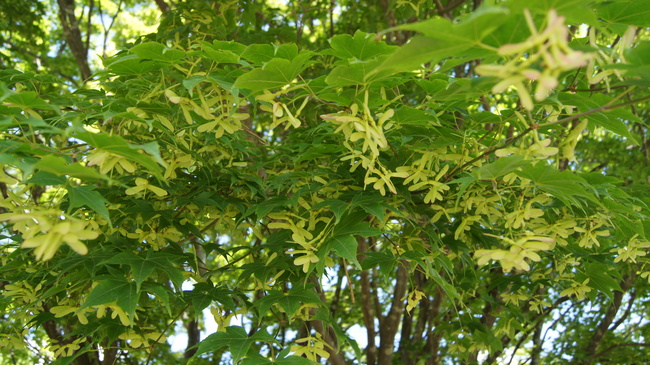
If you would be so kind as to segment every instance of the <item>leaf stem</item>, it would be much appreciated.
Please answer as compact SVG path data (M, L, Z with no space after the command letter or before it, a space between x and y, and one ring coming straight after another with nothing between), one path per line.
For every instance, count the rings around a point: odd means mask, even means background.
M486 151L459 167L454 169L447 175L443 181L447 182L451 179L458 173L474 163L497 150L502 149L512 144L526 135L535 129L538 129L566 123L585 116L600 112L627 106L650 100L650 96L646 96L644 97L613 105L609 104L567 117L558 120L533 127L529 127L516 136L509 139L499 146L487 149Z
M156 340L154 344L150 346L150 350L145 365L149 365L152 359L153 354L155 346L158 344L164 335L170 328L180 317L183 313L187 310L191 303L189 301L185 306L178 314L167 326L161 333Z

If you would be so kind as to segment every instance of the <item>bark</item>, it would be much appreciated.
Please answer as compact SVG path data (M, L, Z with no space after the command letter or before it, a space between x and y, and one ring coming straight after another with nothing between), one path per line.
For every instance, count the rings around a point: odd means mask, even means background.
M164 13L169 11L170 10L170 6L163 0L155 0L156 5L157 5L160 10L160 11Z
M330 326L325 327L323 321L317 320L307 321L307 326L311 326L316 332L320 333L323 339L329 346L324 347L329 354L329 363L336 365L346 365L344 354L339 351L339 347L337 342L337 338L333 328ZM316 285L316 290L322 302L327 306L327 300L324 293L317 280L313 277L311 277L311 281ZM312 315L315 314L315 310L312 310Z
M531 355L531 365L541 365L540 359L541 361L540 356L542 351L542 347L543 343L542 338L543 327L545 322L540 320L535 327L535 331L533 337L533 349Z
M103 354L103 358L102 365L113 365L116 363L117 357L118 346L117 345L117 341L115 341L104 349Z
M405 297L408 281L408 274L405 264L407 263L403 262L398 266L393 293L393 297L391 307L387 315L382 318L379 330L380 336L380 347L378 353L378 365L391 365L394 352L394 343L404 308L404 295Z
M439 0L435 0L435 3L438 10L438 14L449 19L453 19L452 13L456 8L460 6L468 0L461 0L449 1L445 7ZM480 0L474 0L474 6L476 7L477 1L480 6Z
M415 344L415 340L414 342L411 335L413 328L413 318L411 314L407 314L402 317L402 322L400 338L398 353L400 354L400 363L403 365L413 365L414 363L411 357L411 349L409 344Z
M328 326L327 328L324 327L323 322L319 320L311 321L310 322L312 326L316 331L316 332L320 333L324 341L332 347L326 347L326 351L330 354L328 362L334 365L346 365L346 363L343 354L337 350L336 336L332 328Z
M372 296L369 270L365 270L360 273L361 279L361 291L363 307L362 308L363 319L367 334L366 360L366 364L371 365L376 364L377 358L377 347L375 341L376 334L375 321L374 300ZM368 252L368 247L367 240L363 237L358 237L358 244L359 260L361 263L366 256L361 253Z
M414 365L420 360L417 354L421 353L421 349L423 340L423 334L429 321L431 302L428 297L423 297L418 304L417 310L413 309L410 313L403 315L399 346L398 352L400 356L399 360L402 365ZM413 289L422 288L426 282L423 272L417 271L413 275Z
M194 313L194 311L190 311L190 315L188 321L184 325L187 332L188 338L185 352L184 353L184 358L189 359L195 354L198 348L193 347L199 344L200 340L200 321L198 320L198 316L202 316L202 312ZM197 272L202 278L206 275L208 270L206 265L207 257L206 253L202 245L196 239L191 243L194 249L197 267Z
M614 298L612 303L609 307L604 317L600 323L586 347L584 360L579 363L582 365L591 365L596 359L596 353L603 339L615 318L619 308L620 308L624 293L628 291L633 282L634 272L627 275L621 284L622 291L616 291L614 294Z
M50 339L59 344L63 345L71 343L79 337L65 338L64 331L54 320L48 320L42 323L43 328ZM74 365L99 365L100 363L96 352L87 352L77 357L71 364ZM50 306L46 304L44 306L44 310L49 312Z
M86 81L92 76L87 57L88 50L83 41L78 21L75 15L75 4L74 0L57 0L59 7L59 19L60 19L66 41L76 61L80 71L82 81Z
M198 319L193 318L184 324L187 332L188 338L186 349L184 353L184 358L187 359L191 358L196 352L199 349L194 347L200 342L200 329Z
M489 332L492 328L496 320L495 314L497 314L502 308L502 306L498 306L494 307L492 303L498 303L499 299L499 291L496 286L488 291L490 299L486 301L481 319L481 323L485 328L485 330ZM472 364L477 363L478 355L478 351L474 351L476 352L471 353L468 359L469 363ZM497 272L494 269L493 272Z
M439 353L440 341L442 338L442 333L436 330L440 323L440 313L444 292L440 286L436 286L436 293L431 305L430 313L430 317L432 321L429 332L427 336L427 343L425 349L425 353L432 354L425 364L429 365L439 365L441 360Z

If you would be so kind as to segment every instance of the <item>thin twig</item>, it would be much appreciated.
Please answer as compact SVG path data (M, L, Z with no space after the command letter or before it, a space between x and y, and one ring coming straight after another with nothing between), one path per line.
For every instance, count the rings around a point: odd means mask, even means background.
M502 144L496 147L488 149L483 153L448 173L443 181L447 182L451 179L458 173L474 163L484 158L497 150L502 149L512 144L534 130L542 128L546 128L551 126L563 124L585 116L601 112L639 103L650 100L650 96L644 97L613 105L609 104L564 118L556 121L529 127L516 136L513 137L507 140Z
M346 277L348 282L348 286L350 291L351 299L352 303L356 303L356 302L354 294L354 288L353 283L350 277L347 266L345 258L343 258L343 265Z
M158 344L164 335L164 333L168 331L173 324L178 320L183 313L187 310L191 303L188 302L185 306L179 313L167 326L161 333L158 337L155 342L150 348L149 354L146 362L145 365L149 365L152 359L153 354L155 346Z

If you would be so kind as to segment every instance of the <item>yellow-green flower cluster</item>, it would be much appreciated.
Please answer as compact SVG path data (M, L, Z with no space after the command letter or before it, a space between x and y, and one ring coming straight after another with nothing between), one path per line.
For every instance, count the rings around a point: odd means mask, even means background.
M6 220L10 222L14 223L13 228L22 233L23 242L21 248L35 248L34 252L36 259L45 261L51 259L63 243L67 244L75 251L84 256L88 251L87 246L81 241L94 239L98 237L97 226L96 222L92 221L87 221L63 215L54 211L44 211L42 212L8 213L0 214L0 221Z
M564 22L565 18L557 14L552 8L547 15L547 28L538 33L530 13L526 8L525 15L528 26L532 34L525 42L503 45L498 50L498 54L511 58L506 64L484 64L476 67L476 71L479 75L497 77L502 80L492 88L492 93L501 93L511 86L515 87L523 107L528 110L533 110L533 102L530 93L525 84L529 81L536 81L534 96L537 102L544 100L559 83L558 78L562 72L585 66L591 58L590 54L574 50L568 46L569 31Z

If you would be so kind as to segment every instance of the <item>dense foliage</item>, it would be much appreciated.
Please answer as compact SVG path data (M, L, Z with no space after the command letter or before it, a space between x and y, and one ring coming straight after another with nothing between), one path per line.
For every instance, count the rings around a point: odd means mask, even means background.
M0 250L1 324L0 359L3 363L108 364L224 363L243 364L414 364L473 363L628 364L647 362L650 225L649 167L650 3L630 0L390 1L213 1L155 2L162 15L158 30L129 43L125 38L114 40L125 49L104 58L94 73L87 55L93 41L107 45L111 28L97 8L119 13L123 7L153 14L144 1L60 1L56 3L11 1L0 6L1 20L12 26L1 32L0 109ZM59 64L46 43L30 44L28 36L56 43L59 28L60 55L69 61ZM175 354L166 339L185 333L188 350ZM206 314L217 323L217 331L200 338ZM34 20L59 11L60 28ZM31 24L14 23L16 10L32 13Z

